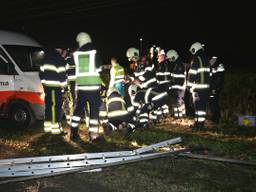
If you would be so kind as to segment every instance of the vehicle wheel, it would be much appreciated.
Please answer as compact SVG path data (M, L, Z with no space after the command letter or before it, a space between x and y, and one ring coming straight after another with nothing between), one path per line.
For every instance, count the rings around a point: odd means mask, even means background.
M29 108L24 105L20 104L13 105L9 113L9 118L12 126L14 126L14 128L20 128L24 129L29 127L34 121L34 118L32 113L29 109Z

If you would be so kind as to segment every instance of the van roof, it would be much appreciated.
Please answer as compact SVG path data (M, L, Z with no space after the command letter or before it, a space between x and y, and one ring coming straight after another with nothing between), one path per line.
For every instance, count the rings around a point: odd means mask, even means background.
M23 34L15 32L10 31L0 30L0 44L5 45L17 45L26 46L39 47L43 47L40 44L33 39Z

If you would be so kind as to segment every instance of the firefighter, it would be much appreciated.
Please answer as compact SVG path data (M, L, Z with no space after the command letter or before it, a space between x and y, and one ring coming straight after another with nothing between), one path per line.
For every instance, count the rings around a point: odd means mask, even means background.
M137 63L139 59L139 50L135 48L132 47L130 48L126 51L126 55L128 59L129 63L130 61L128 72L129 75L132 75L136 69L137 67Z
M128 91L129 94L131 99L131 102L135 109L136 113L136 118L138 122L141 127L146 128L149 126L148 121L149 116L150 112L153 112L162 107L167 101L168 96L167 92L160 93L155 91L153 88L146 89L142 89L137 85L133 84L129 86Z
M71 127L71 134L70 138L73 140L79 138L78 131L78 127L82 117L85 113L85 109L89 109L87 113L89 117L89 126L88 130L89 134L89 140L93 141L99 138L99 122L98 118L99 114L99 108L101 104L100 90L101 88L102 80L100 76L101 66L101 61L98 53L93 46L91 38L86 32L81 32L77 35L76 40L79 45L79 49L73 55L76 66L76 86L77 94L75 104L74 114L72 118Z
M220 59L214 56L209 60L211 72L210 73L210 91L209 104L211 115L211 121L216 124L219 124L220 117L219 98L222 88L223 90L224 82L224 75L225 69L223 64L220 60L219 62Z
M107 134L115 130L125 130L125 131L129 130L133 130L135 127L132 117L130 112L128 111L127 106L125 101L118 91L114 88L113 87L108 89L107 94L105 101L105 102L102 103L100 110L100 118L103 123L104 130Z
M170 61L172 66L173 65L174 66L172 76L172 84L171 89L174 94L175 98L174 117L177 118L183 118L185 115L185 111L184 96L186 88L186 83L185 78L186 80L186 74L185 67L177 52L178 51L176 51L172 49L167 52L167 57Z
M158 62L156 75L158 84L158 91L160 92L164 92L169 93L171 88L171 71L170 73L171 64L168 58L167 58L164 50L159 48L158 56L157 58L157 62ZM167 116L169 115L169 106L166 104L162 106L162 111L158 111L158 115L164 114L162 115Z
M49 51L44 60L43 64L40 68L40 76L41 82L44 88L45 96L45 113L44 130L46 133L59 134L64 133L61 125L62 114L62 106L63 102L62 91L67 85L66 75L65 62L64 58L62 56L63 49L57 47L54 51Z
M112 66L110 72L110 79L109 88L111 88L113 87L118 90L118 92L123 96L121 97L125 97L125 87L124 83L125 73L124 68L117 63L117 59L113 57L111 59L111 64Z
M74 104L76 92L75 89L75 82L76 78L75 71L75 64L72 58L72 56L73 52L69 49L67 51L67 57L65 58L66 62L66 69L67 73L68 85L67 90L69 103L68 104L69 112L66 116L66 121L67 119L68 124L71 124L71 118L73 114L74 110Z
M204 123L206 119L206 107L208 99L209 91L209 78L210 70L209 63L205 54L202 44L198 42L195 43L190 46L190 51L193 56L193 58L191 62L191 66L188 73L188 84L187 84L189 88L192 93L194 106L195 106L195 122L193 128L195 130L203 130L204 128Z

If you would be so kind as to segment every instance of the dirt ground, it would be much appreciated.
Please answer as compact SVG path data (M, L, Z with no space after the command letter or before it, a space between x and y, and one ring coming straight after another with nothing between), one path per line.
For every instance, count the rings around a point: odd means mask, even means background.
M174 159L169 157L160 159L107 168L100 172L86 173L81 173L12 184L0 185L0 192L18 192L22 191L43 192L90 191L94 192L99 191L119 191L123 192L142 191L173 191L177 192L198 191L255 191L256 185L256 167L243 166L209 161L186 159L188 158L178 158ZM37 125L33 128L28 130L11 130L8 128L0 128L0 159L24 156L33 156L55 154L66 154L83 152L108 151L112 150L114 151L133 148L130 143L135 141L140 145L153 143L178 136L181 136L183 140L183 145L192 149L200 150L215 155L232 158L250 160L256 160L256 131L254 128L250 129L240 128L230 128L230 126L223 126L217 131L213 128L204 132L194 133L188 128L189 120L185 122L175 122L170 118L156 127L149 130L138 130L128 137L124 137L119 134L114 134L110 137L107 137L105 142L97 144L89 144L86 140L86 134L84 135L85 143L75 143L65 140L50 139L44 136L41 125Z

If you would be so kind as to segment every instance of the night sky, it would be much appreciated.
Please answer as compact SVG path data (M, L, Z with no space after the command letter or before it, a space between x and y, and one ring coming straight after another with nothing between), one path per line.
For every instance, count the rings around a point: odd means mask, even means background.
M123 65L126 63L125 56L126 49L132 46L139 48L139 38L143 37L143 47L148 47L154 44L161 46L166 50L173 48L177 50L186 62L190 59L188 50L190 46L195 40L205 44L208 56L215 55L221 57L229 70L234 71L255 71L256 45L256 20L254 7L244 1L234 2L227 4L219 3L216 1L206 1L193 3L184 1L144 0L137 1L133 0L81 0L77 1L65 0L59 1L47 0L43 1L39 0L15 0L9 1L1 0L0 23L0 28L3 29L13 30L25 33L33 37L45 46L51 46L76 47L75 37L77 33L81 31L87 32L91 35L96 47L101 53L105 63L109 63L110 56L117 56Z

